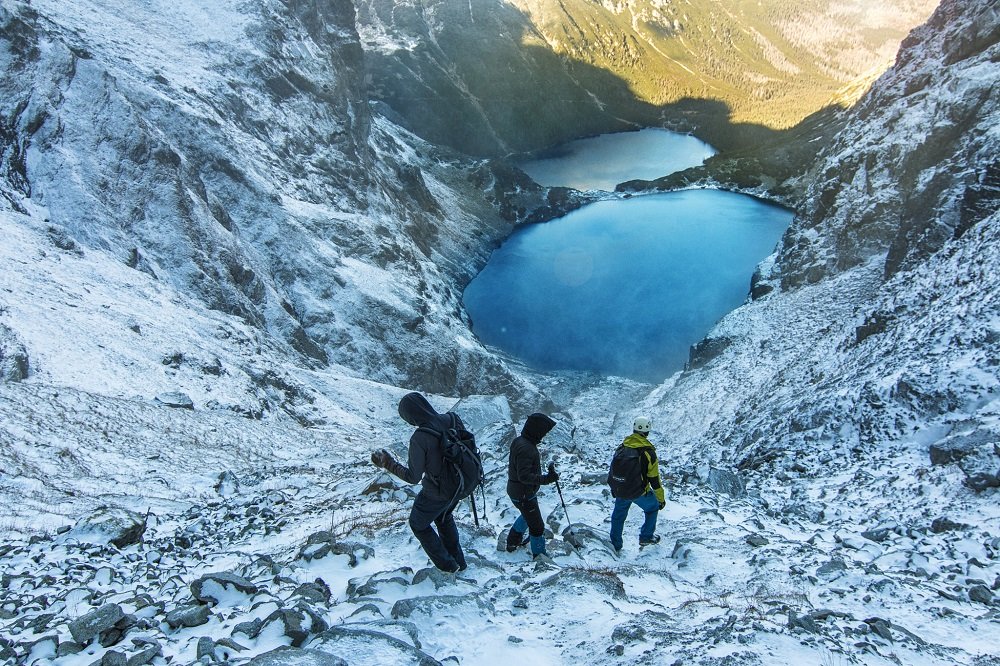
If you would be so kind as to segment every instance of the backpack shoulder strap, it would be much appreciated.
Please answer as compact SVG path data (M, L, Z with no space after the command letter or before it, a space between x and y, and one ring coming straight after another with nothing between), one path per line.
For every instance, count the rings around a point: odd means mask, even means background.
M434 429L429 426L422 425L417 428L416 432L424 432L435 436L440 438L445 434L442 432Z

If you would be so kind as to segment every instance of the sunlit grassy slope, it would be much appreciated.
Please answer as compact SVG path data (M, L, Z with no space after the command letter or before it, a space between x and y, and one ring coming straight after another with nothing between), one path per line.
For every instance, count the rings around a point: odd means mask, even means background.
M528 16L536 31L525 35L525 44L544 44L562 56L612 72L626 82L640 100L660 107L685 98L719 100L730 106L733 122L761 124L773 128L788 128L834 100L851 102L863 93L867 85L856 85L857 79L868 80L891 65L899 44L911 28L923 22L937 4L936 0L889 0L873 3L868 0L603 0L509 0Z

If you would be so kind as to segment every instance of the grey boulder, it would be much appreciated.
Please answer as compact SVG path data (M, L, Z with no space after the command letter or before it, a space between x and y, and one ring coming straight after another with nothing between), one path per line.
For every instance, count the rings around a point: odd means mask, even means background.
M121 549L141 542L146 528L146 522L144 516L120 507L101 507L89 516L81 520L67 535L78 540L105 544L109 543Z
M707 484L711 489L718 493L727 494L734 498L742 497L746 493L745 484L739 475L731 471L712 468L708 472Z
M192 400L187 394L177 391L171 391L158 394L153 400L162 405L173 408L179 408L193 410L195 405Z
M86 644L96 636L111 629L126 616L119 605L111 603L105 605L70 622L69 629L74 641L81 644Z
M249 580L230 572L220 572L207 574L194 581L190 585L192 596L201 603L219 603L231 595L236 594L249 596L257 593L258 587Z

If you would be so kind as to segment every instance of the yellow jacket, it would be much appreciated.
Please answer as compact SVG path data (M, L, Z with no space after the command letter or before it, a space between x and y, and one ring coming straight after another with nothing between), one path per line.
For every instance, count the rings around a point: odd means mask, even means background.
M639 433L634 432L627 436L623 442L623 446L641 450L646 461L646 470L645 474L646 482L646 486L644 493L652 490L658 501L661 503L665 502L665 493L660 480L658 464L655 448L648 440L645 436Z

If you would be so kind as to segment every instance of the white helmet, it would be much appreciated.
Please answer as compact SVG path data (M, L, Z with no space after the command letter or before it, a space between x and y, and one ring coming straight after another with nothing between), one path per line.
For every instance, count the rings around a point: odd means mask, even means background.
M638 417L634 420L633 431L644 435L649 433L651 430L651 422L649 418L645 417Z

